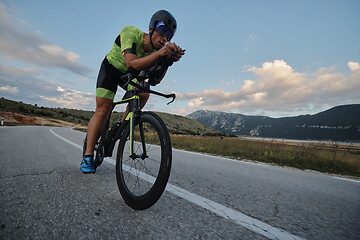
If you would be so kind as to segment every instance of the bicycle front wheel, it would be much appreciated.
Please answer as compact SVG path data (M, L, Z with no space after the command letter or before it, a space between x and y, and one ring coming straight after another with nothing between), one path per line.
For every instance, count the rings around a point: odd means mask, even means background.
M147 209L157 202L164 191L170 175L172 159L172 151L170 137L167 129L163 121L156 114L149 112L144 112L136 122L134 129L134 134L133 155L130 157L130 143L129 139L130 123L125 129L119 143L116 161L116 173L119 190L125 202L131 207L138 210Z

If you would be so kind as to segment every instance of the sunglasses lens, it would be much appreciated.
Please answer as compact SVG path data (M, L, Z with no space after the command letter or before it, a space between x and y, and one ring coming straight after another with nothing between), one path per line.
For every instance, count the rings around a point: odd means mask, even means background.
M160 35L165 36L167 37L167 41L170 41L171 40L173 36L173 32L165 26L161 26L156 29L156 30Z

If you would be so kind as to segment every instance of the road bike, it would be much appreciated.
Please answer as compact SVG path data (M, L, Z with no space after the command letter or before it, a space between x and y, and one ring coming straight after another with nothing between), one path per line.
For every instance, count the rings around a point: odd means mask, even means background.
M176 99L176 94L165 94L151 90L150 86L160 82L156 77L156 72L162 71L172 64L168 62L161 61L150 69L140 72L131 71L123 76L121 82L132 85L134 89L126 92L122 100L114 102L109 116L106 121L104 130L95 146L95 150L94 163L96 168L101 165L105 157L111 157L116 144L118 141L116 160L116 177L119 190L126 204L134 209L141 210L149 208L156 203L164 191L169 178L172 162L172 148L170 136L166 126L162 119L158 115L153 112L145 111L140 110L139 93L148 93L171 99L167 104L171 103ZM110 118L116 105L129 103L129 112L123 121L119 120L109 129ZM84 141L83 154L85 154L87 141L87 136ZM136 82L131 79L137 79Z

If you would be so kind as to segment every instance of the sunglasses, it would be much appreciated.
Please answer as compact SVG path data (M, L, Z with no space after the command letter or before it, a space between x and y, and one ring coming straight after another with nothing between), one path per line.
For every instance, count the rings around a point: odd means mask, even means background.
M163 25L159 27L154 30L159 33L161 36L165 36L166 37L168 42L171 40L174 34L173 31L166 26L164 25Z

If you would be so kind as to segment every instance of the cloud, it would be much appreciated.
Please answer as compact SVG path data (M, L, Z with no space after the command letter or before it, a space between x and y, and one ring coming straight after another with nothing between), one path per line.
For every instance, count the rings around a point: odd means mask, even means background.
M351 71L356 71L360 70L360 64L359 63L350 61L351 62L347 62L349 63L347 64Z
M177 109L176 112L176 114L183 115L185 115L189 113L187 109Z
M95 95L91 93L85 92L65 86L61 83L49 80L43 80L41 77L42 73L32 68L21 68L5 65L0 63L0 92L3 97L32 104L36 104L49 107L61 107L81 109L94 109L95 99Z
M191 108L196 108L200 106L204 103L201 97L194 99L192 99L192 100L188 102L188 106Z
M39 98L47 102L51 102L55 104L55 106L61 106L67 108L81 109L85 109L89 107L89 105L93 104L95 98L93 94L72 89L66 89L58 86L57 91L61 94L55 97L41 95L37 95Z
M40 66L53 67L64 69L80 75L88 75L91 71L90 69L79 62L80 56L72 51L68 51L54 44L43 38L39 37L37 32L27 32L20 30L20 25L23 21L8 14L6 6L0 2L0 50L1 54L0 57L4 59L20 61L35 64Z
M65 90L65 89L59 86L58 86L56 90L59 92L64 92Z
M4 86L0 86L0 92L8 92L14 94L18 93L19 92L18 87Z
M317 71L313 73L303 73L297 72L287 63L283 60L275 60L272 62L264 62L261 67L251 66L246 66L246 71L252 73L255 79L251 80L244 80L240 86L234 88L234 91L227 92L223 90L205 90L201 92L181 94L177 98L183 101L187 101L188 113L200 109L238 112L248 114L267 114L271 116L290 115L311 111L315 107L324 108L342 104L353 103L358 103L360 99L358 92L360 88L360 64L356 62L348 62L349 74L336 73L336 67L321 68Z
M39 31L28 32L24 30L29 26L24 20L12 16L4 4L0 3L0 59L4 61L0 65L0 92L3 97L28 103L41 105L51 107L65 107L89 109L94 109L95 97L93 94L77 90L74 83L87 80L91 71L90 69L80 63L80 56L76 53L65 49L39 36ZM59 78L58 73L59 68L62 75ZM62 83L53 79L61 79ZM67 70L65 73L61 70Z

